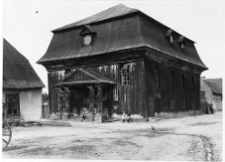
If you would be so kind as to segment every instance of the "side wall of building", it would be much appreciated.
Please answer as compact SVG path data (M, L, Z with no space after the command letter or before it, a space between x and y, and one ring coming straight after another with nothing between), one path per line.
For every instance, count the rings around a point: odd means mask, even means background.
M222 109L222 94L219 94L213 93L213 97L216 104L218 110L221 111Z
M26 121L31 120L40 120L41 116L42 106L42 89L35 89L31 90L13 90L3 91L3 98L2 96L3 102L6 102L6 95L9 94L18 94L19 96L20 114L19 118ZM13 116L12 117L13 119Z
M40 120L42 113L42 90L40 89L36 90L31 90L21 91L20 94L20 114L22 119L27 120Z
M181 69L174 68L174 67L164 63L158 63L152 60L146 59L145 63L146 79L146 101L148 109L148 116L154 116L155 113L168 112L175 112L193 110L199 109L200 84L199 75L194 73L189 72Z

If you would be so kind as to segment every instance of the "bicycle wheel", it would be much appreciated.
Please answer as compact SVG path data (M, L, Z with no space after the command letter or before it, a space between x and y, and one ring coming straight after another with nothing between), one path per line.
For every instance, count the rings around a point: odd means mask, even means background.
M3 121L2 130L3 128L2 137L2 148L6 148L10 143L11 142L12 134L11 128L8 122L7 121Z

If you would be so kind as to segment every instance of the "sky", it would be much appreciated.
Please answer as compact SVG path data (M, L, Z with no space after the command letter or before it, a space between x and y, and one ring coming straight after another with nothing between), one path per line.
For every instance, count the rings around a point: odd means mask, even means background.
M3 16L2 26L3 24L2 34L4 38L29 60L35 70L46 86L43 90L44 92L48 92L47 87L48 83L47 78L47 71L43 66L36 63L45 53L49 45L53 35L51 31L62 26L75 22L119 4L123 4L131 8L136 8L165 25L171 28L186 37L196 42L195 45L200 57L209 69L201 74L207 78L222 78L222 67L223 59L222 54L224 51L224 44L221 42L225 41L223 37L224 35L223 31L225 23L224 22L224 2L217 0L208 0L204 1L196 0L185 1L181 0L165 1L160 0L156 1L151 0L147 1L95 1L55 0L41 1L15 0L11 1L9 0L3 2Z

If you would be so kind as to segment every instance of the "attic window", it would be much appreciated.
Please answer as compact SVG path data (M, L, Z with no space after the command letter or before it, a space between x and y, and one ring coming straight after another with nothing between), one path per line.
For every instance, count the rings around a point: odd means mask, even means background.
M179 40L177 41L181 48L182 49L184 49L184 45L185 43L184 38L185 37L181 36L177 39Z
M169 38L171 44L172 43L173 43L174 40L172 34Z
M168 39L171 44L174 42L174 38L172 33L174 32L170 29L168 31L167 29L166 35L165 35L167 39Z
M92 28L90 25L84 25L80 33L80 34L83 38L83 44L85 45L89 45L93 44L93 40L96 33Z

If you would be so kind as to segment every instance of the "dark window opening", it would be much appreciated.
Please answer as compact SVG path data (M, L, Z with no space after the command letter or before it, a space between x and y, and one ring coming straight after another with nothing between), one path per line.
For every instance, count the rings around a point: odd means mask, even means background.
M191 105L191 109L195 109L195 105L193 100L192 99Z
M155 84L156 88L159 88L160 87L159 82L159 75L158 68L155 68L154 72L155 74Z
M185 92L185 77L183 73L181 79L182 79L181 82L182 91Z
M194 77L192 75L191 80L191 91L194 92Z
M184 109L185 111L186 105L186 101L184 100L182 100L182 107L181 105L183 111Z
M171 76L171 89L174 90L175 88L175 83L174 72L172 70L170 74Z
M175 109L175 100L171 99L170 102L170 108L171 110Z
M11 95L6 95L7 110L7 114L10 115L19 115L19 95L17 94L9 94Z

